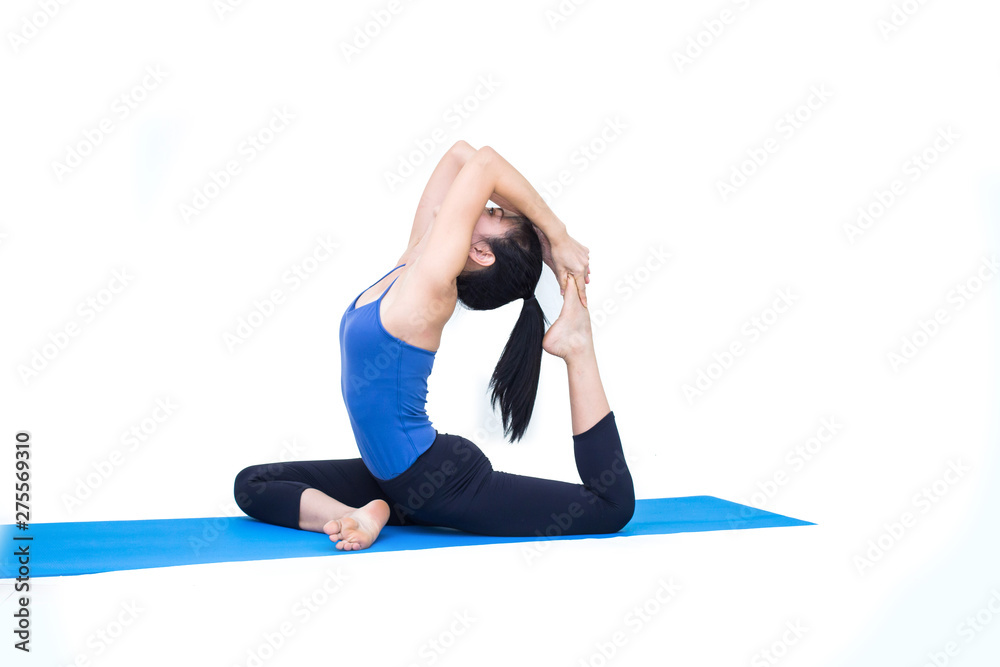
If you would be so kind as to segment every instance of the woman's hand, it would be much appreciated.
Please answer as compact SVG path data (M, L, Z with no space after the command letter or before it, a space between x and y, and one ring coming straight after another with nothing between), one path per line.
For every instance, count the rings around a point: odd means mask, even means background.
M586 285L589 281L589 249L584 246L565 233L554 239L546 239L543 243L543 260L548 256L546 263L553 271L560 285L561 295L564 295L568 279L574 280L583 306L587 308ZM539 236L544 239L545 235L539 232ZM546 244L550 248L546 252Z
M540 241L542 249L543 263L549 267L555 275L556 271L552 256L551 245L547 236L537 226L532 225L534 230Z

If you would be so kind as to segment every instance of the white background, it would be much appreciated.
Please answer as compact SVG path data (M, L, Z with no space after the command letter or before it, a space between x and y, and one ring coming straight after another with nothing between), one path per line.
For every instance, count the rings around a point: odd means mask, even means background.
M552 543L538 559L516 545L226 564L36 580L32 655L2 646L5 664L252 664L342 664L363 659L379 664L752 665L988 665L1000 651L1000 547L996 538L998 282L995 273L1000 187L997 141L1000 6L987 2L768 2L414 3L47 3L16 0L3 9L0 237L0 310L3 314L0 420L12 471L14 433L33 434L33 522L233 515L232 479L247 464L278 460L357 456L340 393L338 323L350 300L391 268L405 246L417 199L436 161L456 139L494 147L530 180L591 254L590 300L601 369L641 498L712 495L812 521L816 526ZM523 442L506 445L487 401L487 381L520 306L487 313L458 312L446 331L430 382L428 411L436 428L476 440L500 470L575 481L564 367L546 357L534 418ZM347 582L306 620L289 611L338 569ZM225 340L277 288L285 298L238 346ZM551 321L562 302L549 274L537 291ZM896 179L900 190L866 229L856 227L859 206L876 212ZM231 159L241 168L222 189L209 184ZM94 639L120 620L130 623L110 645ZM338 245L333 255L310 264L319 239ZM681 591L665 604L655 594L670 577ZM684 395L701 372L714 376L699 396ZM285 621L293 630L274 652L265 647ZM283 278L296 265L315 269L298 285ZM793 297L784 313L769 311L781 290ZM276 108L293 119L268 136ZM386 180L403 162L413 167L397 184ZM157 400L178 406L157 423ZM250 136L268 142L248 160ZM196 192L213 196L195 216ZM751 340L755 316L770 323ZM744 352L721 364L734 341ZM12 625L13 596L0 616ZM904 358L904 338L920 345ZM634 607L653 611L639 624ZM808 462L793 452L812 445ZM143 440L122 440L135 427Z

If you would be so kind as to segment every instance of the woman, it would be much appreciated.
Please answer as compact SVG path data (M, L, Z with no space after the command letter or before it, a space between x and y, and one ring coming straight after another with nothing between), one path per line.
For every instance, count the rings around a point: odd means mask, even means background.
M585 291L589 278L588 249L576 242L526 179L494 150L458 141L437 164L421 197L406 250L389 273L357 297L344 313L340 326L343 395L362 458L258 465L241 470L235 481L235 499L244 512L261 521L328 534L339 550L359 550L371 545L385 525L438 525L486 535L519 536L615 533L631 519L635 503L633 485L614 420L598 372ZM427 382L443 330L459 300L470 309L489 310L523 298L520 315L491 378L492 402L500 408L505 435L520 440L530 420L536 393L543 349L567 362L575 461L584 485L497 472L477 446L461 436L437 432L425 413ZM546 333L544 313L533 295L544 263L554 271L564 297L561 313ZM503 208L485 208L488 200Z

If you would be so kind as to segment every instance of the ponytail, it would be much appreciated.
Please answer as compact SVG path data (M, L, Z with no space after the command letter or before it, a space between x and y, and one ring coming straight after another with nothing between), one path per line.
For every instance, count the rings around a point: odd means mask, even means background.
M543 310L533 294L543 268L541 243L530 221L522 216L511 218L516 224L505 235L489 239L495 262L487 268L460 274L456 279L458 298L465 307L475 310L491 310L520 299L524 299L520 313L490 380L491 404L495 410L499 404L505 436L512 442L522 437L531 418L540 374L543 339L547 322Z
M491 403L494 409L499 404L505 436L512 442L521 439L528 425L533 411L540 375L543 339L547 322L540 304L533 296L524 300L519 317L511 333L493 373L490 384L492 390Z

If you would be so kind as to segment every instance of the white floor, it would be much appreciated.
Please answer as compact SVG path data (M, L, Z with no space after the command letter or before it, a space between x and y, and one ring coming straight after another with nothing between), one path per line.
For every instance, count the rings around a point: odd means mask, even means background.
M1000 651L999 463L1000 174L999 3L900 0L659 2L366 3L197 1L153 4L114 0L74 3L10 0L2 11L0 184L0 453L20 430L31 432L31 522L220 516L233 513L232 480L243 466L267 461L358 456L341 396L337 326L350 299L389 269L405 247L417 202L436 161L456 139L493 147L527 177L591 255L590 304L602 375L641 498L711 495L816 522L816 526L552 543L537 559L519 545L183 567L33 581L31 655L12 649L15 600L6 581L0 611L0 663L34 665L502 664L994 667ZM437 429L472 438L501 470L574 481L564 366L546 356L532 423L522 443L505 445L485 388L517 313L515 304L487 313L458 311L446 330L429 384L428 412ZM0 455L0 523L12 522L13 456ZM536 293L551 321L562 301L547 272Z
M960 648L949 664L991 666L1000 646L998 599L995 534L986 539L988 522L968 527L928 560L921 552L939 530L929 520L862 577L851 564L852 552L863 549L857 530L831 522L825 525L545 543L543 550L531 545L503 545L408 552L339 554L326 557L189 566L34 580L32 655L13 664L77 665L297 665L358 660L373 664L426 665L488 664L645 665L679 662L692 665L845 665L921 664L953 641ZM974 625L959 626L976 613L997 618L967 639ZM2 604L2 618L11 618L13 597ZM976 588L985 578L993 587Z

